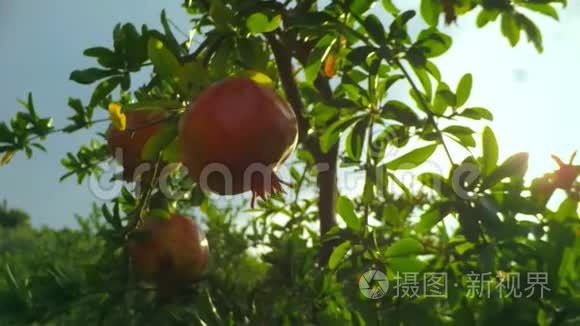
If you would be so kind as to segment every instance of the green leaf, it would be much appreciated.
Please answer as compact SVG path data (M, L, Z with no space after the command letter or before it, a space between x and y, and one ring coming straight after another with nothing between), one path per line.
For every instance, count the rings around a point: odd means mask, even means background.
M425 92L426 98L426 100L430 102L432 98L432 86L430 78L426 71L422 67L412 66L413 70L418 78Z
M501 11L495 10L490 10L482 9L478 15L476 20L476 24L478 28L481 28L488 24L488 23L496 20L500 12Z
M480 228L477 217L474 213L472 209L468 207L464 207L459 210L459 214L458 219L462 233L469 242L477 242L480 232Z
M479 268L481 272L488 273L495 272L495 255L496 257L495 250L495 246L490 244L485 244L482 246L477 248L476 251L478 255Z
M502 223L498 215L499 210L495 201L491 196L487 196L479 199L479 201L475 206L474 210L481 222L492 236L496 236L500 230Z
M451 212L454 203L448 202L442 202L440 203L436 203L428 210L421 215L418 222L415 227L415 230L420 234L424 234L430 231L435 225L441 221Z
M437 57L445 53L452 45L452 38L445 34L434 28L429 28L421 31L414 46L422 50L427 58Z
M322 63L331 50L333 45L336 41L335 37L331 35L327 35L320 40L316 45L309 55L306 66L304 67L305 79L307 83L312 84L319 74Z
M518 6L520 6L528 9L548 16L551 17L556 20L560 20L557 12L556 9L549 4L535 3L518 3Z
M484 176L489 176L495 169L497 165L498 155L498 147L496 138L491 128L485 127L482 134L482 172Z
M116 24L113 30L113 38L114 52L119 53L123 53L123 47L124 39L121 26L122 27L121 23L117 23L119 24Z
M441 13L442 8L439 0L421 0L420 12L422 17L428 25L433 27L437 26L440 13Z
M210 7L208 13L215 23L219 30L228 30L227 25L231 22L233 18L233 14L231 10L226 6L222 0L210 0Z
M356 15L360 15L363 14L370 9L371 5L376 1L366 0L351 0L350 3L349 8L352 13Z
M426 55L425 55L429 50L414 46L413 46L408 49L408 50L405 55L405 59L408 60L411 65L417 67L424 67L427 61Z
M122 81L123 77L121 76L115 76L101 82L95 89L92 94L89 106L95 106L109 95Z
M417 177L418 181L424 185L434 190L444 197L451 195L453 191L452 187L448 184L448 180L442 176L438 174L430 172L426 172L421 174Z
M349 250L351 246L351 242L349 241L344 241L339 245L335 248L330 256L328 263L328 267L332 270L336 269L345 256Z
M103 56L114 56L114 52L109 49L105 47L91 47L93 48L88 48L83 51L83 55L90 57L95 57L97 58Z
M354 126L350 131L347 136L345 142L345 151L347 155L351 160L355 161L359 161L362 154L362 151L365 138L366 131L368 124L368 119L360 119Z
M408 106L404 103L396 100L391 100L386 103L381 109L381 117L385 119L395 120L400 122L404 125L409 126L416 126L419 122L419 118L415 112Z
M269 32L276 30L279 26L281 21L281 16L277 15L270 20L267 16L262 13L253 13L246 21L246 25L249 30L252 34L257 34Z
M475 133L475 131L469 127L457 125L453 125L445 128L441 131L449 133L453 135L470 135L474 133Z
M536 49L539 53L543 53L543 42L541 32L534 22L525 16L521 14L517 14L516 19L517 21L527 34L528 41L533 43Z
M557 210L553 216L553 219L560 222L566 220L564 219L577 220L578 218L578 200L570 197L562 201L559 206Z
M465 104L469 97L471 92L472 86L472 76L470 73L466 73L460 80L457 86L456 93L456 101L455 105L456 107L460 107Z
M164 44L161 40L151 37L148 42L148 56L152 63L157 73L164 79L171 81L175 81L178 77L180 68L180 64L178 60L175 56Z
M432 108L432 112L436 114L436 115L440 115L444 113L448 107L455 107L456 101L456 96L450 90L449 86L443 82L439 82L435 95Z
M374 173L367 172L366 174L362 197L362 203L365 205L370 205L373 201L375 197L375 186L376 180L373 180L374 177L373 176Z
M119 56L115 53L109 49L104 47L93 47L85 50L83 53L85 56L97 58L97 61L101 66L109 68L113 68L117 69L122 68L123 64L123 60L122 56Z
M147 59L147 48L146 37L140 36L133 24L126 24L122 27L122 31L124 36L124 56L127 63L127 69L130 71L135 72L140 70L141 66Z
M181 154L180 156L181 151L178 140L176 137L170 144L166 146L162 153L162 157L163 161L173 163L177 163L181 162Z
M383 46L386 42L386 38L385 31L383 25L377 17L373 14L369 14L366 18L364 22L364 26L372 40L376 42L377 44Z
M169 145L174 141L177 135L177 123L167 123L154 135L149 138L145 144L141 153L142 160L149 161L155 161L160 153Z
M168 19L164 8L161 12L160 20L162 24L165 36L165 40L168 42L168 46L173 52L174 53L178 54L180 50L180 45L171 30Z
M394 272L403 273L417 273L422 271L426 266L426 264L415 257L395 257L387 259L387 264Z
M432 76L439 82L441 81L441 74L437 66L431 61L426 61L425 68L429 73Z
M148 216L164 220L167 220L171 217L171 213L165 209L157 208L158 209L153 209L148 212Z
M90 84L98 80L117 74L118 72L114 70L105 70L97 68L91 68L83 70L76 70L71 73L69 79L81 84Z
M204 88L209 84L209 75L207 70L200 62L194 61L190 61L179 67L177 78L177 84L182 95L186 98L191 98Z
M485 178L481 188L485 189L491 187L497 183L505 178L522 178L525 174L527 170L528 164L528 153L523 152L521 153L517 153L511 156L507 159L494 171L486 178Z
M471 148L476 147L476 143L475 139L473 135L465 134L456 134L451 138L460 145L466 148Z
M406 25L410 19L412 19L416 14L416 12L412 10L408 10L403 12L395 18L395 19L391 24L389 30L389 36L390 38L402 41L408 41L409 37L407 32Z
M520 27L513 14L508 12L503 12L501 18L501 29L502 33L509 41L511 46L514 47L519 42L520 36Z
M438 223L443 219L438 209L432 208L423 213L420 217L418 222L415 226L415 230L420 234L424 234L428 232Z
M429 145L415 149L385 164L387 168L393 170L405 170L412 169L419 166L423 163L433 154L437 147L437 144Z
M395 16L399 14L400 12L400 11L392 2L392 0L382 0L381 2L384 9L392 15Z
M370 53L373 51L373 48L368 46L363 46L352 49L347 55L347 59L355 66L360 65L365 62Z
M329 151L332 146L336 144L340 137L341 133L357 120L360 119L360 116L348 116L337 121L328 127L320 137L320 145L321 149L325 154Z
M247 38L242 38L236 39L236 47L238 51L239 55L239 59L245 64L247 68L262 71L266 69L268 62L268 52L264 50L262 41L261 41L256 37L249 37Z
M424 247L420 242L415 239L411 238L403 238L398 240L389 246L385 252L385 257L389 258L396 257L400 257L416 255L422 254L424 251Z
M350 229L357 231L361 229L362 223L361 219L357 216L355 210L354 205L350 199L340 195L337 199L337 205L336 210L339 215Z
M468 118L476 120L485 119L491 121L493 120L493 114L488 110L482 107L471 107L463 110L459 115Z
M455 126L450 126L443 129L442 131L451 135L454 136L454 140L466 148L471 147L475 147L476 143L473 136L474 132L471 128L463 126L453 125Z
M15 153L14 150L8 150L6 151L2 151L3 154L1 158L0 156L0 166L2 166L8 164L12 159Z
M196 184L192 190L191 192L190 199L190 204L195 207L197 207L201 205L205 200L207 198L200 185Z

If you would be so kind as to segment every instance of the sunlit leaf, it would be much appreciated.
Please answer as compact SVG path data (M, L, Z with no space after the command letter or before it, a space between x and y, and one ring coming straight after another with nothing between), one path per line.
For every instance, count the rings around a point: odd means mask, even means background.
M486 189L494 185L505 178L520 178L524 176L527 170L528 166L528 153L521 152L523 153L517 153L511 156L507 159L495 170L486 178L485 178L483 183L482 188Z
M351 241L344 241L334 249L329 259L328 263L328 267L331 269L336 269L347 253L350 249L351 245Z
M493 132L490 127L485 127L482 134L482 172L484 176L490 175L492 171L494 171L497 165L498 155L498 147L496 138Z
M348 198L340 195L337 199L337 205L336 210L340 217L341 217L348 227L356 231L360 229L362 224L361 220L356 214L353 202Z
M466 73L460 80L457 86L456 93L456 101L455 105L456 107L460 107L465 104L469 97L471 92L472 86L472 76L470 73Z
M433 27L437 26L439 16L441 12L442 8L439 0L421 0L420 11L421 15L427 24Z
M177 135L177 125L174 123L167 123L154 135L149 138L145 144L141 153L141 158L146 161L154 161L165 148L172 143Z
M262 13L254 13L247 19L246 24L247 28L249 29L252 34L256 34L270 32L278 28L280 24L281 20L281 16L279 15L275 16L271 19Z
M385 252L385 257L400 257L404 256L417 255L421 254L424 250L423 246L418 240L411 238L403 238L398 240L394 243L389 246Z
M385 164L387 168L393 170L405 170L412 169L417 167L423 163L433 154L438 145L434 144L432 145L428 145L423 147L417 148Z

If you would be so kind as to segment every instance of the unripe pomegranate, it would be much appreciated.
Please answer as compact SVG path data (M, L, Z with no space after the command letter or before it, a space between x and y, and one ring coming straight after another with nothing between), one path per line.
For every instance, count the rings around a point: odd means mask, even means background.
M166 291L168 287L173 287L197 281L208 263L209 250L207 241L203 232L193 220L187 216L173 215L169 219L147 218L139 229L139 238L129 241L128 250L136 271L144 278L155 282Z
M179 136L183 165L188 168L189 175L205 189L223 195L237 194L252 190L252 207L256 196L264 198L267 194L280 191L281 185L275 171L288 157L296 146L298 129L295 115L290 106L269 87L259 85L250 79L242 78L232 78L211 86L202 92L183 115L180 124Z
M110 126L107 132L107 136L108 146L111 153L123 167L123 179L129 181L133 181L135 177L135 173L140 164L146 163L141 158L141 153L148 140L159 131L162 125L159 121L164 118L164 114L157 112L135 111L125 113L127 121L126 129L122 131ZM152 164L148 169L152 169Z

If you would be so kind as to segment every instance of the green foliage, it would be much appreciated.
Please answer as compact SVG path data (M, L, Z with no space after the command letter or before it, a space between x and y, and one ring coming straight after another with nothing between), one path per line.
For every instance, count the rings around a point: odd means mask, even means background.
M134 189L125 184L116 198L94 209L89 218L78 218L79 230L53 230L28 228L24 217L17 218L22 227L1 229L0 246L0 324L215 325L328 325L466 325L509 324L573 325L580 317L580 240L578 166L557 160L558 170L534 179L527 175L528 153L518 153L500 161L498 140L489 126L478 136L481 120L494 120L490 110L468 102L476 79L467 72L453 88L431 58L446 55L454 40L438 29L444 20L447 24L470 12L479 11L476 23L479 28L499 19L500 30L512 46L518 45L522 31L541 53L542 33L524 13L535 12L557 19L556 2L565 5L565 1L425 0L398 8L390 1L344 1L265 1L213 0L184 2L183 7L190 16L193 39L179 40L173 33L166 12L161 12L161 30L118 23L113 30L113 48L98 46L83 51L99 65L71 72L70 80L95 87L88 105L70 97L70 125L54 130L49 119L38 117L31 96L10 122L0 122L0 153L4 164L19 150L31 157L33 147L44 149L38 141L53 132L73 133L104 121L93 120L95 109L119 102L125 113L133 111L168 112L161 131L149 139L140 155L156 164L152 174L136 182ZM275 195L247 211L245 204L207 194L179 168L169 172L162 190L158 167L180 160L176 136L179 116L205 86L231 76L267 76L292 106L300 121L300 144L289 165L293 187L287 195ZM176 212L187 213L204 224L211 252L209 268L197 283L182 287L171 300L163 301L154 285L138 279L125 249L128 240L141 235L134 229L143 216L167 217ZM402 296L391 287L380 300L367 299L359 289L360 276L371 268L384 272L391 286L401 280L401 273L415 273L419 281L433 273L445 273L449 285L445 297ZM65 178L75 176L80 184L89 176L102 177L102 162L112 161L111 153L99 139L64 157ZM547 273L549 292L527 296L502 295L498 288L509 274ZM353 170L363 182L358 189L338 189L332 181L338 168L338 178ZM487 272L490 297L475 296L468 275ZM414 4L429 27L415 35L407 28L415 19ZM393 85L407 86L409 96L395 101L391 93ZM450 140L467 149L469 154L453 157L447 147ZM26 214L4 207L0 210L2 222ZM131 85L133 75L145 71L152 73L144 85ZM521 279L520 291L531 285L530 279ZM447 161L433 160L435 153L445 154ZM481 148L481 155L475 157L473 148ZM179 195L168 198L163 189Z
M15 228L21 226L27 226L29 223L30 217L27 213L20 209L8 208L6 200L4 200L0 206L0 227L5 228Z

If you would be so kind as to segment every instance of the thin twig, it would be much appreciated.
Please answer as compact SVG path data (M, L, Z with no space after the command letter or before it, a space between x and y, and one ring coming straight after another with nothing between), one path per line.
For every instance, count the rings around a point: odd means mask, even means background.
M152 126L168 121L174 118L173 114L172 116L171 114L170 116L156 120L152 121L142 125L136 126L138 127L128 128L125 130L128 132L133 133L138 130Z
M146 185L144 195L140 196L139 204L132 213L133 218L127 226L125 230L125 238L138 227L145 215L147 208L148 203L152 193L158 175L161 158L161 154L157 158L151 178Z
M28 139L29 142L40 138L48 136L48 135L57 133L61 132L65 132L66 127L58 129L54 129L48 132L47 134L43 135L36 135ZM93 125L93 124L110 121L110 119L108 118L102 118L104 119L99 119L91 121L85 124L82 128L85 128Z
M398 66L411 86L413 90L419 99L420 103L423 107L424 112L427 114L429 122L431 123L435 130L439 138L447 156L450 162L450 163L454 165L454 162L451 155L449 150L445 142L443 135L436 122L434 116L422 94L408 72L402 64L398 59L394 59L395 64Z

